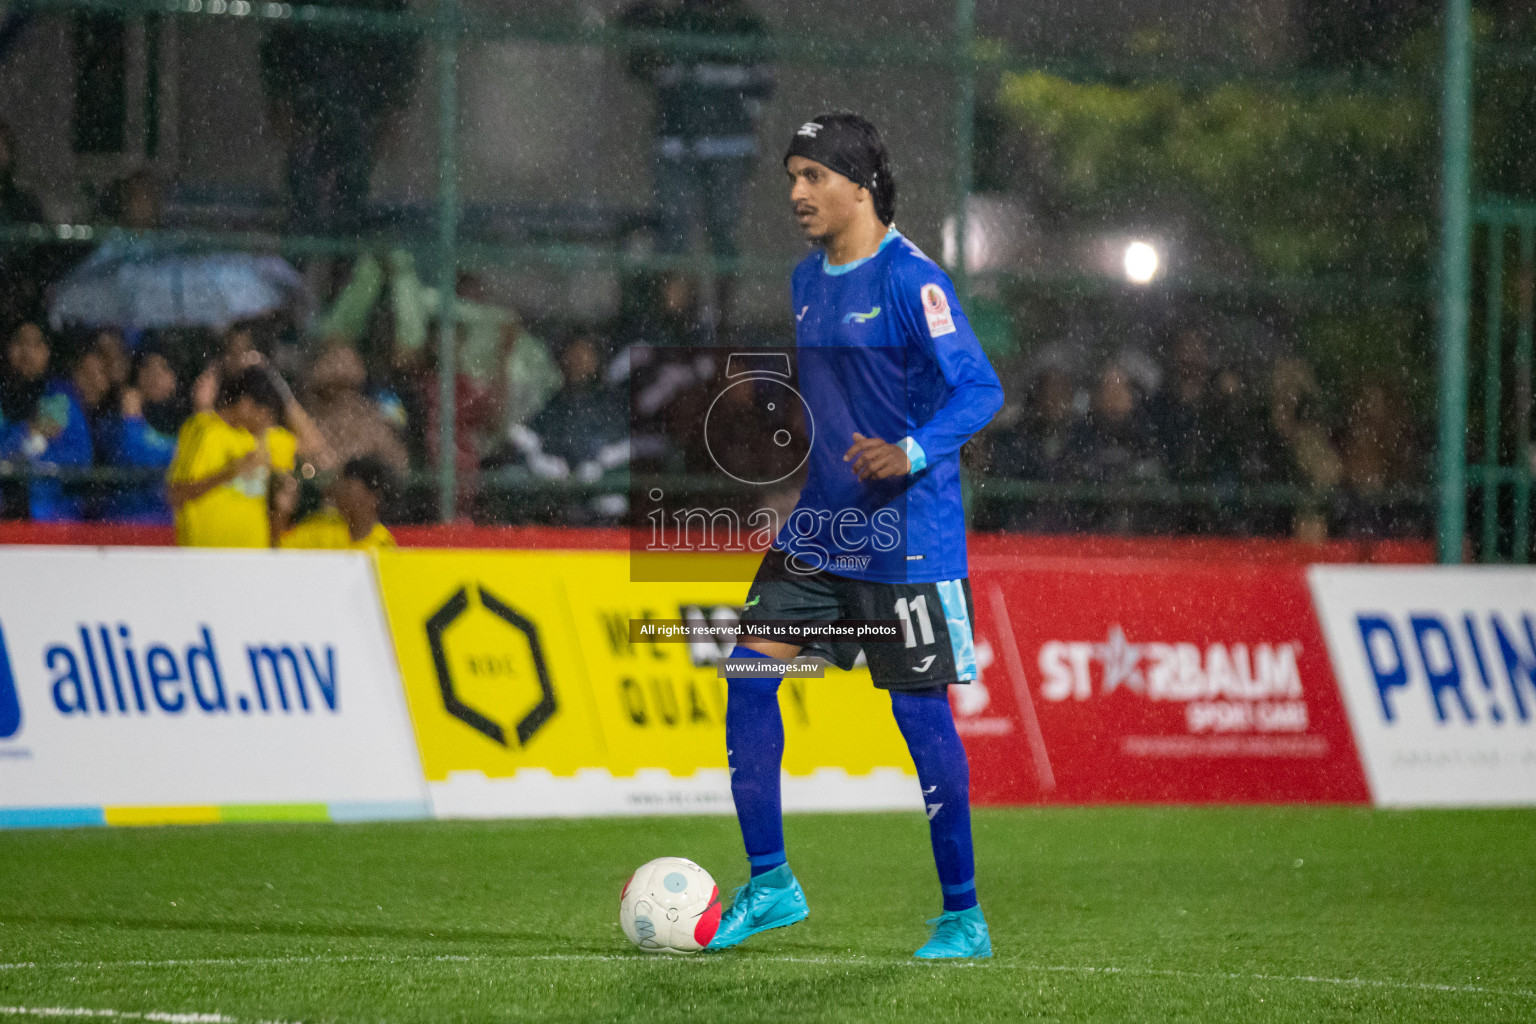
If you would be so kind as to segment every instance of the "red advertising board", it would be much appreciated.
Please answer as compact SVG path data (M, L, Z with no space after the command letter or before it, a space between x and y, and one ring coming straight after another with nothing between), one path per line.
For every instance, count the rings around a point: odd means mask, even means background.
M1369 802L1369 792L1301 566L1128 559L1029 559L980 557L971 562L980 686L952 689L956 718L971 759L973 797L978 803L1229 802Z

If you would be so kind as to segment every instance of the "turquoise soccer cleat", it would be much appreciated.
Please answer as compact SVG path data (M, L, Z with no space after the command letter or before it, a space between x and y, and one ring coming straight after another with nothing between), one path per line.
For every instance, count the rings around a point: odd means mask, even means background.
M706 947L706 951L716 951L734 947L746 939L761 932L794 924L808 917L808 905L801 887L786 864L750 880L748 884L736 890L730 907L723 915L715 935Z
M934 928L930 940L913 954L921 959L981 958L992 957L989 929L981 910L978 905L965 910L943 913L940 917L926 922Z

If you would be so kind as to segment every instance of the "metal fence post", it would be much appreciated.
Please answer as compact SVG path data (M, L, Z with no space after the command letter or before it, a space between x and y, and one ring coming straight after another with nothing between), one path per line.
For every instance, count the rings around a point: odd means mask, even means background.
M968 198L973 186L974 132L976 97L976 70L974 54L975 26L975 0L956 0L954 23L954 67L957 85L955 174L954 185L956 197L955 230L957 261L953 271L954 284L963 304L968 297L967 236L968 223Z
M457 233L459 214L457 151L458 95L458 56L461 37L458 0L438 0L436 33L438 65L438 237L437 241L438 323L438 369L439 519L450 522L456 514L456 337Z
M1470 0L1445 0L1445 57L1442 86L1442 150L1440 287L1438 324L1440 377L1438 477L1439 494L1438 537L1439 560L1444 563L1459 563L1462 559L1466 510L1466 421L1468 404L1467 345L1470 312L1472 43Z

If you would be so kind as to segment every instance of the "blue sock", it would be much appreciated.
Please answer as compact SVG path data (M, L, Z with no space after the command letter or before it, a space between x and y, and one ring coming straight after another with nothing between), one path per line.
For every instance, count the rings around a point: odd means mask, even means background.
M930 823L931 842L942 891L944 911L958 911L977 906L969 801L969 770L967 756L956 730L948 699L942 689L925 693L891 692L893 712L916 766Z
M753 878L774 870L786 863L782 818L780 778L784 741L783 723L777 697L781 679L777 676L729 679L726 719L726 741L732 794ZM730 659L764 658L768 656L739 645L731 652Z

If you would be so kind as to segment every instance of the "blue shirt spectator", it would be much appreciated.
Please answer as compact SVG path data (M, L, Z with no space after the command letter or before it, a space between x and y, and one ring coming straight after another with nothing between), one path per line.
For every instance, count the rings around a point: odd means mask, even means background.
M0 440L0 459L23 459L40 471L54 468L85 469L93 464L95 451L90 417L111 387L102 354L92 349L77 358L69 378L53 380L38 403L36 415L25 423L9 424ZM77 521L86 517L85 488L79 483L40 476L29 483L30 514L33 521Z
M101 418L97 436L99 461L114 468L157 470L142 482L119 482L113 489L104 509L108 518L127 522L168 525L173 521L163 480L164 472L169 466L176 446L176 429L184 411L178 400L178 380L167 359L157 351L144 351L139 354L130 387L124 389L118 412Z

